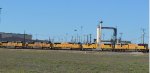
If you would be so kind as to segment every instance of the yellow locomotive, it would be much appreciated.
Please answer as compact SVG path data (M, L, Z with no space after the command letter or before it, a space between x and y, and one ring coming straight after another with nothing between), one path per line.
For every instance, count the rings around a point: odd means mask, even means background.
M81 47L81 45L80 44L72 43L53 43L53 49L80 49Z
M52 48L52 44L51 43L43 42L28 42L30 43L26 43L25 46L26 48L35 49L48 49Z
M0 47L7 48L24 48L39 49L71 49L69 50L73 49L80 50L84 50L95 49L99 47L103 50L101 51L106 50L121 51L132 51L130 50L135 51L149 51L148 46L148 44L116 44L114 48L113 49L113 45L112 44L108 44L104 43L99 46L98 45L98 44L93 43L89 44L85 44L69 43L56 43L40 42L30 42L26 43L20 42L0 42Z

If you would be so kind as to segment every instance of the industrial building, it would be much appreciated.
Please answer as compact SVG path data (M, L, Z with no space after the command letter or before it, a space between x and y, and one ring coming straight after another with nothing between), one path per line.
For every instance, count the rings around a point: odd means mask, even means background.
M24 39L27 41L31 41L32 39L32 35L26 34L12 33L10 33L0 32L0 41L24 41Z

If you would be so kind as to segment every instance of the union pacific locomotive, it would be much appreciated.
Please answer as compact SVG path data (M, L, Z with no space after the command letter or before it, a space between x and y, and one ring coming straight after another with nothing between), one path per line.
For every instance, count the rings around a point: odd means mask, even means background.
M66 49L73 50L71 49L78 50L91 50L99 48L103 51L138 51L147 52L149 51L148 46L148 44L115 44L114 48L112 44L104 43L99 45L95 43L88 44L72 43L59 43L43 42L30 42L26 43L20 42L0 42L0 47L5 48L17 48L15 49L19 48L17 49L21 48L24 49L22 48L31 49L55 49L53 50L58 49Z

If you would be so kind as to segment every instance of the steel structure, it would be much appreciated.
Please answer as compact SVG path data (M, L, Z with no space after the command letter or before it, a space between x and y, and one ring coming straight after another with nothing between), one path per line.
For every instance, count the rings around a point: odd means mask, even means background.
M114 31L113 36L113 40L112 38L111 43L114 45L113 48L117 42L117 28L111 27L101 27L101 29L112 29Z

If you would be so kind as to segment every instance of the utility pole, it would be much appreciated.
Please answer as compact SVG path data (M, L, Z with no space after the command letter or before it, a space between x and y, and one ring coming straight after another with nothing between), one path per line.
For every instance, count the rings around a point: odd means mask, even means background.
M53 36L52 43L56 42L55 41L55 36Z
M77 30L75 28L74 32L75 30L75 44L77 41L77 35L76 34Z
M89 42L89 37L87 33L87 45Z
M83 26L81 26L81 43L83 43Z
M86 35L84 34L83 38L84 38L83 42L85 45L86 41Z
M24 37L23 48L27 47L25 46L26 42L26 40L24 39L26 39L25 35L26 37L25 31L24 29Z
M71 38L71 41L73 44L74 40L73 35Z
M36 43L37 41L37 33L36 35Z
M144 43L145 33L145 29L142 29L142 42L144 45L145 41Z
M78 43L82 42L81 41L80 35L78 36L79 40Z
M79 41L79 37L77 32L77 42L76 40L77 44Z
M65 42L67 42L68 33L66 33L65 38Z
M90 34L90 43L91 45L92 35L92 34Z
M49 37L49 44L51 42L50 35Z
M120 40L121 42L122 38L123 33L120 33Z

